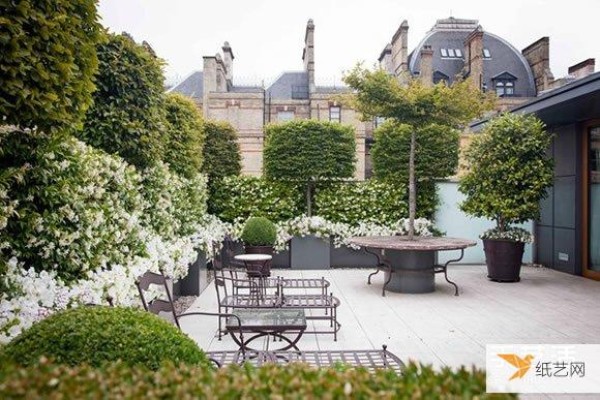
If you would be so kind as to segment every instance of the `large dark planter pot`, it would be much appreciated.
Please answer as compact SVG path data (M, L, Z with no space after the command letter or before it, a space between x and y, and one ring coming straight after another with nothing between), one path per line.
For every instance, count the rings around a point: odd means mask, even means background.
M520 279L520 272L524 250L524 243L504 240L487 239L483 239L484 250L486 258L486 263L488 271L488 278L493 281L502 282L518 282Z
M270 276L271 265L271 261L264 262L266 263L261 262L254 264L248 263L247 266L248 272L251 273L255 269L262 276ZM274 251L273 246L255 246L245 245L245 254L262 254L273 255Z

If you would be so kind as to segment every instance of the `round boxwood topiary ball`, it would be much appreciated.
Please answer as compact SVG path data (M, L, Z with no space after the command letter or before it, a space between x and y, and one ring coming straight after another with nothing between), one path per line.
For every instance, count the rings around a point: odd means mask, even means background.
M210 361L194 341L178 330L176 326L150 313L140 310L128 308L94 306L75 308L59 312L35 324L23 332L2 349L0 358L22 365L33 365L43 356L52 359L61 364L75 365L85 363L94 366L99 366L107 362L121 360L128 365L142 365L155 370L166 360L177 364L181 363L210 366Z
M276 237L276 227L270 220L264 217L252 217L247 220L242 233L241 238L246 245L255 246L271 246L275 243Z

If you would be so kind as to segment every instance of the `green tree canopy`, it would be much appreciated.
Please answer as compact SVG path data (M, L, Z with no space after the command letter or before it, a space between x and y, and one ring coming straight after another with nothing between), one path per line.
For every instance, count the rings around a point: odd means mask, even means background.
M509 224L518 223L539 218L540 202L547 194L546 190L553 182L553 161L547 157L546 152L551 142L551 135L545 132L543 123L533 116L527 116L512 114L505 114L492 120L486 126L482 135L476 135L465 154L469 170L461 180L459 190L466 195L466 199L461 205L461 209L471 215L495 220L500 231L505 231Z
M162 61L154 56L145 46L136 44L128 34L116 35L110 34L105 42L98 46L99 69L96 78L97 89L93 96L94 104L88 111L83 131L78 132L79 137L91 145L111 153L116 153L134 165L141 167L146 167L163 158L164 145L167 140L165 114L164 107Z
M188 178L190 178L200 172L203 160L203 152L205 136L202 120L198 109L193 101L179 94L170 93L166 97L165 103L168 134L168 142L166 146L164 159L170 166L172 170Z
M313 120L297 120L281 124L267 125L264 152L264 171L267 178L304 181L329 179L334 178L348 178L353 176L355 168L355 156L356 146L354 128L336 123Z
M15 125L21 128L39 128L46 131L59 130L78 125L91 102L91 94L94 88L92 77L98 66L96 46L100 38L101 25L97 21L96 0L17 0L19 1L0 1L0 119L2 123Z
M239 145L237 141L237 134L234 128L228 122L205 121L204 126L205 136L206 134L204 149L204 161L202 169L204 173L208 176L209 184L219 180L226 176L239 175L241 172L241 154Z
M449 128L458 128L470 120L482 114L491 104L490 97L483 95L471 81L457 81L450 85L443 83L431 86L418 79L399 79L380 69L371 71L358 65L343 79L355 92L349 102L360 112L365 120L381 117L392 120L397 124L406 125L410 131L410 141L408 163L409 209L409 236L412 240L414 233L414 220L416 213L416 166L417 136L436 126L439 134L450 134L453 138L456 134Z

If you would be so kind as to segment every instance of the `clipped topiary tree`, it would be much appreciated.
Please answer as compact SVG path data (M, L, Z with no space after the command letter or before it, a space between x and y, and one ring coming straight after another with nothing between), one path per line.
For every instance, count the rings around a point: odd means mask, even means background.
M545 132L543 123L535 117L512 114L505 114L492 120L486 125L483 134L475 136L465 154L469 170L460 180L459 189L467 197L460 206L463 211L473 216L491 219L496 222L496 227L483 233L484 245L490 278L502 281L514 281L519 279L519 273L523 251L523 243L533 240L528 232L510 225L540 218L540 201L547 196L547 189L553 182L553 161L547 157L546 152L551 142L551 135ZM512 255L513 260L504 258Z
M168 141L165 150L164 159L174 171L188 178L191 178L200 172L203 161L203 152L205 136L201 115L193 101L179 94L171 93L166 95L165 103L168 135Z
M97 367L119 360L129 366L140 365L152 370L158 369L164 362L169 361L175 364L201 365L210 368L210 363L204 353L194 341L181 332L172 324L157 316L139 309L93 306L76 308L58 312L30 327L1 349L0 359L24 366L36 364L42 356L52 359L59 364L64 364L73 366L85 363Z
M419 134L436 128L439 133L450 132L453 137L452 128L458 128L467 122L480 115L493 104L491 98L481 93L477 85L469 80L454 82L451 86L443 83L430 86L417 79L399 79L383 70L369 71L358 65L343 80L355 91L350 99L350 103L367 119L382 117L393 120L396 124L406 124L411 128L407 167L396 166L399 168L406 168L408 172L409 204L409 227L408 238L414 239L414 222L417 206L416 189L418 177L416 172L417 144ZM434 127L445 126L446 130Z
M246 222L242 231L241 238L245 244L252 246L273 246L275 242L277 233L275 225L268 219L264 217L251 217Z
M163 158L164 147L167 142L165 112L164 107L162 61L154 56L145 46L136 44L130 36L125 34L119 35L109 34L105 42L98 46L99 69L96 78L97 89L94 93L92 106L87 113L83 130L77 133L80 138L94 147L100 148L112 154L116 153L132 164L143 168Z
M239 145L237 139L237 134L234 128L228 122L206 121L204 123L205 136L204 155L204 161L202 170L207 176L210 184L227 176L238 175L241 173L241 154Z
M96 0L22 0L18 1L3 1L0 6L0 122L24 128L39 128L46 131L61 130L75 126L79 123L91 102L91 94L94 88L92 77L97 68L96 46L100 38L101 26L98 22Z
M354 175L356 155L355 157L356 146L354 128L335 123L313 120L297 120L281 124L267 125L264 152L264 172L267 179L307 182L307 189L306 194L308 215L311 215L312 189L314 182L350 178Z

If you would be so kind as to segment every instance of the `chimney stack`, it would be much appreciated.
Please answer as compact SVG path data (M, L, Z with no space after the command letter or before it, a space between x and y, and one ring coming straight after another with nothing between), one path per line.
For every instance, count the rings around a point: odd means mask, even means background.
M425 44L420 53L421 57L420 62L420 78L422 82L425 86L433 86L433 51L430 45Z
M586 60L572 66L568 68L568 74L576 79L580 79L585 77L595 72L595 58L590 58Z
M403 79L406 75L408 71L408 56L407 43L409 26L407 21L405 19L399 27L392 39L391 46L391 61L393 74L399 79Z
M384 70L390 74L393 74L393 70L391 52L392 54L392 48L391 44L387 44L383 51L381 53L379 58L378 59L380 68Z
M532 69L537 93L539 93L550 88L553 80L554 82L554 77L551 73L549 59L549 37L543 37L522 50L523 55Z
M223 54L223 60L226 71L226 79L229 87L233 85L233 64L234 56L231 48L228 42L226 40L222 48Z
M466 65L468 69L469 76L472 80L473 84L477 86L481 91L483 88L483 73L484 69L483 58L483 30L480 24L477 28L468 35L465 41Z
M314 93L316 89L315 82L315 70L314 47L314 30L315 26L312 19L309 19L307 23L305 35L305 46L303 52L302 59L304 63L304 68L307 73L308 77L309 93Z

